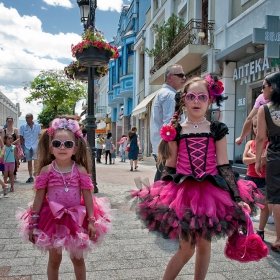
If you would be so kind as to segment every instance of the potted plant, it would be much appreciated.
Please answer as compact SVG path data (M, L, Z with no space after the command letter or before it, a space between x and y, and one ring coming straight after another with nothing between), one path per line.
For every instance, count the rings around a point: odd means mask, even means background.
M111 45L105 41L105 39L101 31L99 31L91 26L89 26L82 35L82 41L76 45L72 45L71 48L72 52L72 56L77 58L82 65L89 67L100 67L104 66L108 63L111 58L115 59L119 57L119 53L116 47Z
M87 81L88 79L88 67L86 67L80 64L79 61L73 61L68 66L64 68L64 71L67 77L74 80L74 79L82 81ZM104 67L102 67L94 68L94 78L97 79L101 76L102 76L106 75L108 71L108 67L106 66ZM107 71L104 70L105 67L107 67Z

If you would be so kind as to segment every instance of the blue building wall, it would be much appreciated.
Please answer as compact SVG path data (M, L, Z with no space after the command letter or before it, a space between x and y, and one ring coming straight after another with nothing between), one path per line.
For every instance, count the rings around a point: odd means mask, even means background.
M133 107L133 100L135 88L134 83L134 74L137 69L135 69L134 46L137 32L145 23L145 16L146 12L150 6L150 0L133 0L130 6L124 6L120 18L117 33L114 41L110 43L117 46L120 53L119 59L110 61L109 66L109 81L108 104L112 109L111 121L114 122L121 118L120 113L124 116L129 116L134 108Z

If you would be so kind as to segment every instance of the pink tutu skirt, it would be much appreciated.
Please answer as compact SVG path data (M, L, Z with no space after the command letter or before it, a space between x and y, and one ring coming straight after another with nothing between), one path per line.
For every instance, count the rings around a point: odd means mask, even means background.
M47 251L51 249L57 249L58 253L62 253L62 249L65 248L71 258L75 258L79 259L84 257L85 254L93 250L96 244L99 244L107 233L111 231L112 227L111 221L112 219L110 204L108 203L106 198L100 198L93 196L96 235L95 240L90 240L87 233L88 223L87 218L85 217L81 227L76 223L71 216L72 215L65 214L59 219L55 218L50 208L49 204L45 199L40 214L40 218L38 223L38 227L34 229L35 241L35 247L43 251ZM29 241L29 218L32 210L19 209L16 214L16 217L19 221L20 233L24 241ZM80 205L84 205L83 199Z
M137 199L133 202L137 204L136 211L138 216L150 231L157 231L162 233L172 239L178 239L179 236L185 240L195 244L200 237L210 241L215 237L230 236L237 227L246 227L246 219L241 207L231 199L230 192L214 185L209 180L198 181L187 179L179 184L177 184L172 181L158 181L144 187L139 190L133 190L131 196ZM255 199L259 200L263 197L255 185L250 182L243 180L239 180L238 185L241 196L246 202L252 205L255 204Z

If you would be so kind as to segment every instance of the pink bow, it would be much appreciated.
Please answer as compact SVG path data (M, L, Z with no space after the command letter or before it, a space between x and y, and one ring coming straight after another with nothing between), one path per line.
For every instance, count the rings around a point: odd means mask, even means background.
M75 222L81 227L83 222L86 215L86 207L82 205L78 205L73 207L67 208L61 204L53 201L50 201L49 204L51 210L55 218L55 219L59 219L65 214L66 214L70 215Z

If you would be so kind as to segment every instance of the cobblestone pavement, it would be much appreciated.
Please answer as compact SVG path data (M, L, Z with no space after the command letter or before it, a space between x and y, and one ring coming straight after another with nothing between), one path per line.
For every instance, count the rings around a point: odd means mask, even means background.
M155 171L154 163L139 161L139 171L129 172L129 163L121 163L116 158L116 164L112 165L97 164L97 178L99 189L98 196L104 196L108 197L114 210L114 228L101 245L86 257L87 279L103 280L128 279L161 279L168 261L176 251L178 244L172 241L160 238L144 229L139 221L135 219L135 215L126 199L130 189L134 188L134 177L148 178L152 182ZM21 242L14 216L15 212L18 207L26 208L33 197L32 184L25 183L28 177L27 164L23 162L20 167L14 193L10 193L0 199L0 279L11 280L37 280L46 279L46 268L48 257L33 249L32 244L25 244ZM223 280L227 279L236 280L244 279L248 280L263 279L280 279L279 272L280 254L270 251L267 258L258 262L243 264L226 259L223 253L225 240L221 240L212 243L211 261L206 280ZM64 253L60 271L60 280L66 280L75 279L72 264L66 253ZM194 256L181 272L177 279L193 279L195 257ZM268 246L273 241L275 234L274 225L267 225L265 236Z

